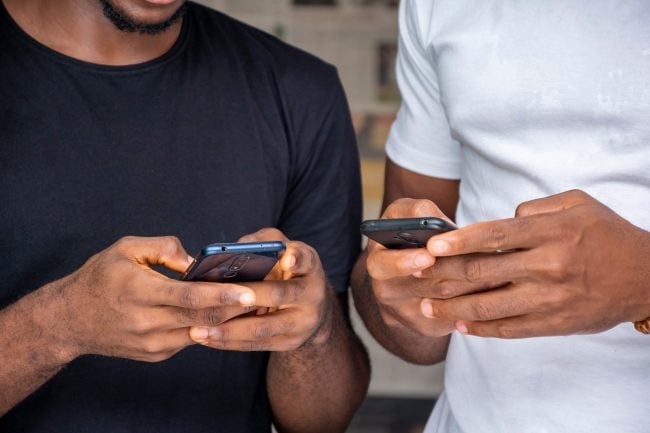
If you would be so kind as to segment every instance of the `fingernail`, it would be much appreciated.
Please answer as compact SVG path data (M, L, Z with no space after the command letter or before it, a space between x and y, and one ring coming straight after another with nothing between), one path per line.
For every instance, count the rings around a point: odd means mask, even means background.
M413 277L418 278L422 278L423 276L423 272L420 270L415 272L412 275Z
M423 254L418 254L414 259L414 263L415 267L420 268L422 268L430 265L432 262L430 255L422 253Z
M429 317L427 318L432 318L434 317L433 313L433 309L432 305L428 302L422 302L421 305L421 310L424 316Z
M449 242L442 240L435 240L430 243L429 247L429 251L434 255L443 254L449 251L450 250L450 246Z
M239 300L240 304L244 305L245 306L249 305L253 305L255 301L255 296L253 293L249 292L245 292L240 295Z
M468 335L468 329L466 325L462 322L457 322L456 325L457 330L462 334L466 335L467 333Z
M195 327L197 328L192 328L191 333L191 338L195 341L201 341L206 340L209 336L209 329L204 327Z

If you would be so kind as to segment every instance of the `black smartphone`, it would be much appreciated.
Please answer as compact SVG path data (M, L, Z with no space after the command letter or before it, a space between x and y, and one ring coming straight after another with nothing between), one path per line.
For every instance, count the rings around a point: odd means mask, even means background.
M444 219L433 217L424 217L422 218L408 218L388 219L370 220L364 221L361 225L361 230L364 235L388 248L393 249L414 248L426 246L428 239L437 234L448 232L457 228L454 224Z
M276 263L279 257L280 252L284 251L285 247L284 243L280 241L269 241L265 242L237 243L216 243L205 246L181 278L182 280L195 281L226 282L236 282L255 281L264 279Z

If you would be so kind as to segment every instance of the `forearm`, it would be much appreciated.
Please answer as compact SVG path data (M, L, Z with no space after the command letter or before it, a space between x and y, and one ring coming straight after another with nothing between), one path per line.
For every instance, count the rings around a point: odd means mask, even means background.
M65 338L56 331L54 325L59 318L52 305L61 301L57 297L57 291L55 285L50 285L28 295L0 312L0 383L0 417L6 413L46 382L75 357L66 345Z
M409 362L425 365L435 364L444 360L449 342L449 335L442 337L430 337L424 336L412 330L401 324L390 326L386 324L382 317L379 305L373 295L370 278L366 269L366 262L367 252L364 252L357 262L352 275L352 291L356 308L368 330L381 345L395 355Z
M325 432L329 433L345 431L352 417L363 401L368 387L370 372L369 362L365 349L344 318L344 314L339 302L333 301L331 315L314 337L299 349L287 352L273 352L270 358L267 375L268 391L276 427L281 433L307 432L312 433Z

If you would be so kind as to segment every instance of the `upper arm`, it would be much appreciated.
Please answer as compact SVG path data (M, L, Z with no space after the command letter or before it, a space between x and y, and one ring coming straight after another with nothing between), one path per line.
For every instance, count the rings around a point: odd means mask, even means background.
M360 167L355 136L345 95L335 69L315 61L315 66L309 70L310 74L302 74L287 85L287 93L290 99L289 113L292 126L291 142L294 153L289 193L285 199L279 227L289 238L305 242L317 250L329 281L336 292L347 292L351 269L360 251L361 194Z
M453 219L458 201L459 180L461 172L461 145L452 136L436 68L435 51L431 38L433 9L430 2L401 1L399 47L396 72L402 99L402 104L391 130L386 147L387 158L384 204L384 208L394 200L404 197L433 200L447 216Z

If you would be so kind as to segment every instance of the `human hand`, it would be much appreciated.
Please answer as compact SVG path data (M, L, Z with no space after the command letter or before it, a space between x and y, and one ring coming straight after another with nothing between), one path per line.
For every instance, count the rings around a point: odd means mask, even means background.
M406 327L422 335L430 337L438 337L446 335L455 329L453 320L429 320L422 316L420 305L423 298L435 297L438 289L435 281L429 275L424 277L423 272L435 264L436 258L424 248L388 249L375 241L369 240L366 264L371 286L385 324L390 327ZM426 200L404 199L397 200L388 207L381 218L405 218L434 216L448 219L433 202Z
M426 248L434 256L459 256L456 266L430 270L439 277L461 284L470 283L501 288L477 293L461 289L446 294L449 299L430 299L422 301L422 313L433 320L452 320L460 332L479 336L509 338L595 333L606 330L622 322L642 320L650 315L650 234L625 220L604 205L582 191L571 191L524 203L517 208L515 218L475 224L431 239Z
M61 302L57 332L65 336L66 348L74 357L84 354L96 354L155 362L168 358L193 342L189 336L189 327L196 324L214 325L252 310L255 296L250 289L237 285L179 281L170 279L151 269L151 265L161 265L178 272L185 271L192 261L177 238L171 237L143 238L127 236L91 258L76 272L52 284Z
M239 242L248 242L278 240L285 242L286 248L277 264L264 281L240 283L254 290L258 315L248 315L231 320L216 326L198 326L191 329L190 335L195 342L215 349L245 351L288 351L297 349L310 341L319 341L328 337L328 329L329 311L335 301L334 295L329 288L318 254L313 248L301 242L290 241L277 229L267 228L241 238Z

